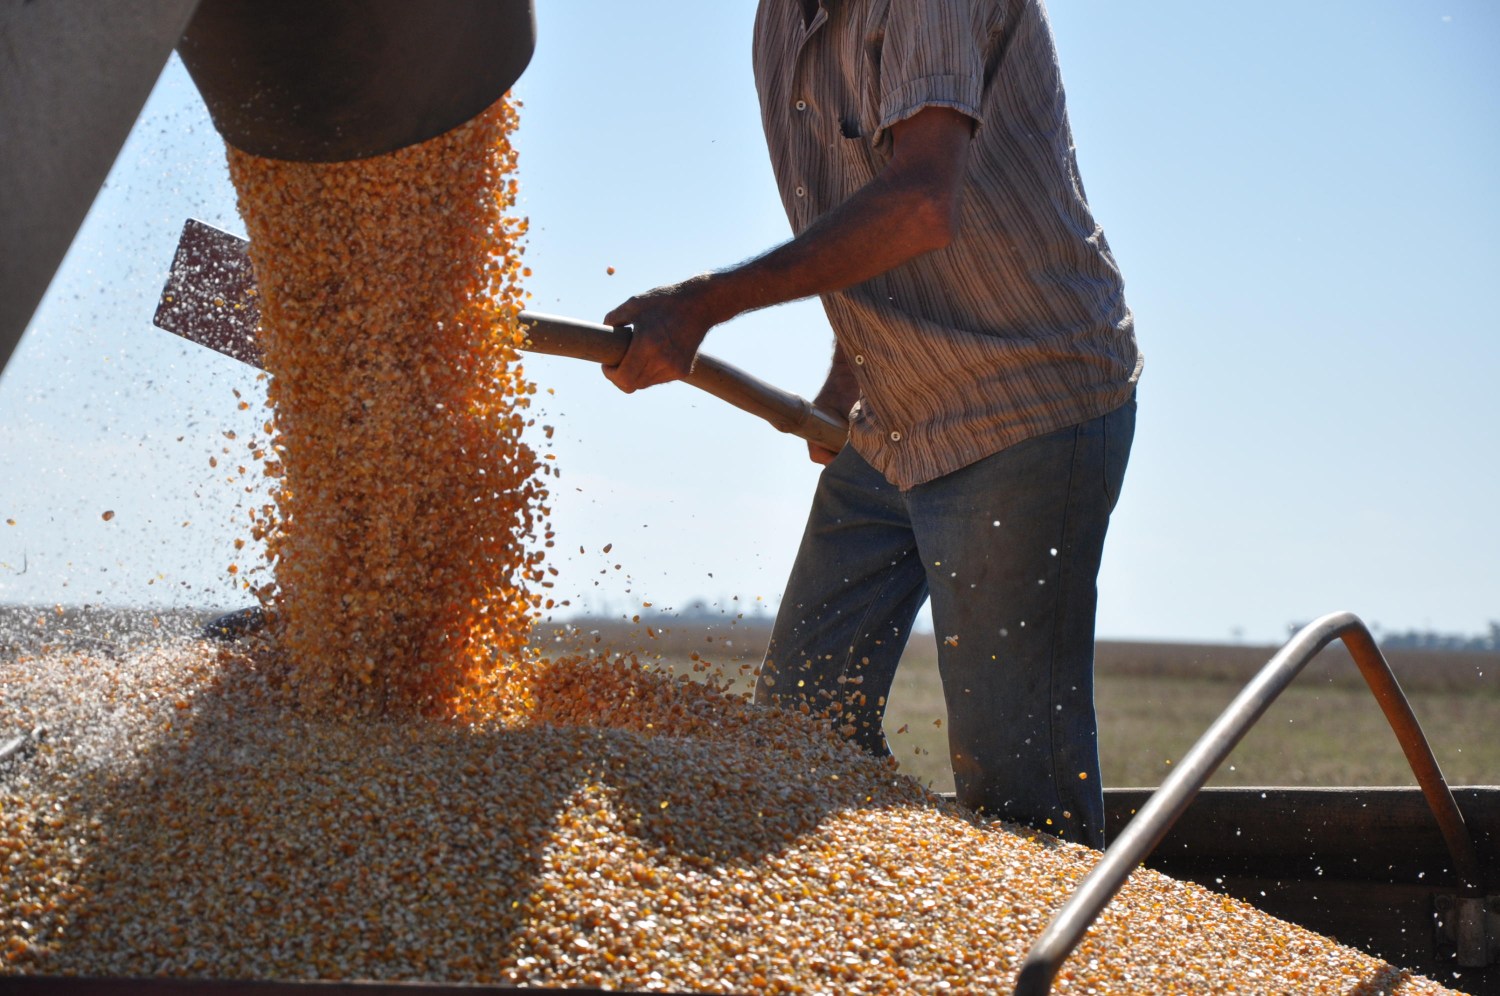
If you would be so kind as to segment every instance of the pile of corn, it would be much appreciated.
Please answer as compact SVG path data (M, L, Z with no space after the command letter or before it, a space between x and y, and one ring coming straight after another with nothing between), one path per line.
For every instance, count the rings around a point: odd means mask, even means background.
M1027 947L1098 855L1038 834L977 822L798 714L757 710L720 684L672 677L629 658L575 653L546 660L526 647L547 569L535 541L545 509L536 456L522 440L531 388L514 361L520 222L509 218L512 108L504 105L427 144L356 164L283 164L230 154L259 280L273 419L268 469L279 482L274 506L259 511L272 580L254 585L272 614L271 640L231 650L182 641L114 657L51 653L0 660L0 730L48 729L35 753L0 772L0 970L15 973L280 979L392 979L737 993L1006 992ZM1443 993L1440 987L1204 889L1139 871L1062 972L1056 992Z
M1026 947L1098 856L1094 851L968 817L796 714L761 711L713 687L650 670L628 659L584 658L526 662L490 679L494 718L468 724L410 716L312 717L279 706L253 656L218 658L204 645L174 644L118 661L61 654L0 663L0 729L49 726L39 751L0 780L0 963L7 972L132 976L439 980L680 992L779 993L1007 992ZM1140 870L1065 967L1057 993L1439 993L1443 988L1215 893Z
M512 103L503 99L482 115L430 141L371 159L331 164L283 162L229 150L230 171L250 238L262 319L260 339L269 385L271 452L258 449L275 481L274 505L257 511L256 537L266 539L272 579L255 587L273 619L274 651L286 682L303 707L339 711L448 711L475 677L522 650L546 576L535 540L546 494L536 454L523 438L531 385L516 362L523 220L506 215L515 199Z

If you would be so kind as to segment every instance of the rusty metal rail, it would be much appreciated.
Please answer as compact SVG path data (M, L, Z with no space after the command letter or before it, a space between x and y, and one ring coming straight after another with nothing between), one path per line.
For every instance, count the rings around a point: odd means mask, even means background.
M1364 623L1350 612L1328 614L1302 628L1256 675L1189 751L1048 924L1023 961L1014 990L1016 996L1046 996L1059 969L1093 922L1134 871L1159 843L1228 755L1312 658L1337 638L1342 640L1389 722L1411 767L1452 858L1460 892L1467 899L1484 900L1484 877L1473 839L1420 726L1392 670Z

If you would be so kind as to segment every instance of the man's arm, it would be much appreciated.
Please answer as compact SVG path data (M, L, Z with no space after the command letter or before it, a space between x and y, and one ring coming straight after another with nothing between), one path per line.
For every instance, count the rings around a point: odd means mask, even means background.
M708 329L741 313L855 285L949 243L956 232L960 195L973 127L972 119L948 108L930 107L891 127L892 158L876 178L792 240L746 263L632 297L605 316L605 324L635 326L631 347L618 366L603 368L607 377L626 392L685 377Z

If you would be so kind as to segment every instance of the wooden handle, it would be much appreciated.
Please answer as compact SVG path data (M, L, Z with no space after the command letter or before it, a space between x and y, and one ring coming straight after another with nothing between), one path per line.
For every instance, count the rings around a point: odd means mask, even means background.
M837 453L848 437L848 423L844 417L767 383L719 359L699 353L685 382L768 422L780 431L791 433ZM527 340L522 347L525 351L567 356L612 365L619 364L631 342L630 330L524 311L518 318L527 331Z
M156 326L257 367L262 363L255 336L259 319L252 269L245 240L188 218L154 318ZM843 446L849 432L846 420L838 413L824 410L795 395L780 390L710 356L699 354L686 382L767 421L783 432L790 432L835 452ZM522 349L616 365L624 357L631 340L630 330L523 311L519 317L529 337Z
M526 339L520 347L525 351L570 357L610 365L618 364L628 349L632 337L629 328L617 328L562 317L522 311L517 319L526 331Z

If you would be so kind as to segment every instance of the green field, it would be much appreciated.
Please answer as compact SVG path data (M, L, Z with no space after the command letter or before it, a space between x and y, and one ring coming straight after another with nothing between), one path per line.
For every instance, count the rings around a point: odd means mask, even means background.
M1109 787L1155 787L1277 648L1273 647L1103 641L1097 646L1097 701L1104 782ZM1269 785L1301 786L1412 785L1416 782L1375 700L1341 645L1328 647L1272 706L1209 783L1222 786ZM1500 783L1500 654L1392 650L1388 657L1451 785ZM906 650L888 711L886 729L903 771L942 792L952 789L935 643L931 635L918 635ZM768 634L766 626L743 621L626 623L595 620L577 623L592 644L630 650L678 669L687 668L693 651L731 673L743 675L761 659Z

